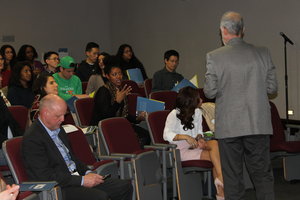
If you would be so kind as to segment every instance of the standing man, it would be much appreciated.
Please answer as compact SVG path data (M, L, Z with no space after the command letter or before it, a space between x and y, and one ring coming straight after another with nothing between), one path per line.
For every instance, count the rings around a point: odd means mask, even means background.
M93 200L131 200L132 192L131 184L129 181L110 178L104 180L103 176L91 172L86 165L81 162L73 153L69 143L67 134L61 126L61 124L64 120L64 116L67 110L67 106L64 100L56 95L51 94L46 96L41 100L39 110L39 117L26 132L22 144L22 156L27 174L30 180L35 181L57 181L62 191L63 199L70 200L80 200L84 199Z
M79 77L82 82L87 82L89 79L91 75L95 74L99 71L99 67L97 61L97 59L100 53L99 46L98 44L93 42L89 42L86 46L85 53L87 58L80 63L76 72L77 76Z
M272 62L270 54L267 48L260 47L256 47L243 41L244 28L243 19L239 13L233 12L226 12L222 17L220 25L222 40L225 46L215 50L207 54L207 71L205 77L204 94L209 98L216 98L216 126L215 135L219 142L220 153L224 182L225 199L232 200L239 200L244 199L245 190L243 182L243 162L245 162L254 185L256 192L256 196L258 200L274 200L274 192L273 187L274 181L270 159L269 137L273 134L269 101L268 94L272 94L277 92L277 84L275 72L275 68Z

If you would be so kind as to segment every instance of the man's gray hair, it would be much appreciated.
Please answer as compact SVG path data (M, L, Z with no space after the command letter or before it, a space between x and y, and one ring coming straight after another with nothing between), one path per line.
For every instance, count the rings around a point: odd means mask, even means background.
M237 35L242 34L244 30L244 24L242 16L239 13L231 11L227 11L229 12L224 13L224 15L222 16L220 24L220 28L226 28L230 34Z

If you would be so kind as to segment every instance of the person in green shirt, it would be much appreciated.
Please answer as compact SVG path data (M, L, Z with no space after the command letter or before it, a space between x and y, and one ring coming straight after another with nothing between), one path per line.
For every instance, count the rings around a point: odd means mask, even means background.
M75 75L74 74L74 70L76 66L75 60L71 57L70 56L66 56L62 58L61 58L59 66L60 66L60 72L53 74L53 76L55 80L58 85L58 96L59 96L66 101L68 105L71 112L75 112L74 106L73 103L76 99L88 97L87 95L83 94L82 93L82 83L80 79Z

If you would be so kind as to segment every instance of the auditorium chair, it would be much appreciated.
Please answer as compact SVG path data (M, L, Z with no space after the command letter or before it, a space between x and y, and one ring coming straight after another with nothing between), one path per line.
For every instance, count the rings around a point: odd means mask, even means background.
M271 159L279 158L277 157L283 158L283 164L284 176L285 180L289 181L294 180L300 180L300 173L299 169L300 163L300 141L286 141L283 126L277 109L274 103L270 101L271 116L272 120L273 134L270 138L270 145Z
M101 157L96 159L96 158L91 149L83 131L78 127L74 126L70 127L68 124L68 128L65 128L67 126L63 126L68 136L71 148L73 152L79 160L89 167L91 170L95 171L99 174L112 174L113 178L114 176L116 179L119 172L117 165L113 160L117 160L121 162L124 162L122 157L116 157L101 156ZM98 159L102 160L100 161L96 160ZM124 170L120 170L121 172ZM123 164L120 165L123 166Z
M140 96L145 97L145 95L144 88L140 88L136 82L131 80L124 80L122 81L122 85L123 87L126 83L127 86L131 86L131 93L138 93Z
M82 98L74 101L74 105L76 113L76 114L78 121L78 126L83 127L91 126L90 125L93 113L94 107L94 98Z
M15 137L10 139L3 142L2 147L5 157L7 161L13 177L16 184L20 184L24 182L28 182L28 178L23 162L21 155L21 146L23 137L21 136L19 137ZM56 186L50 190L41 192L38 195L40 200L47 200L50 198L57 200L61 200L62 198L60 187Z
M152 90L152 79L146 79L144 82L144 88L146 97L149 98L149 96Z
M175 108L176 101L177 95L178 93L174 91L157 91L155 92L151 92L149 98L152 99L160 101L165 102L165 110L171 110Z
M173 198L185 199L201 199L203 196L202 175L205 175L207 178L208 194L208 198L212 198L212 190L211 185L212 175L211 171L213 166L212 162L205 160L196 160L180 161L180 154L178 150L174 144L170 144L163 139L163 134L165 123L167 117L170 112L169 110L150 112L146 119L153 144L165 146L169 147L170 161L170 166L172 167L173 183Z
M144 146L143 150L140 145L137 137L130 123L126 118L116 117L103 120L99 122L99 129L109 155L124 156L127 160L126 165L126 177L132 180L137 198L143 200L154 199L158 200L167 199L166 170L166 160L165 153L166 147ZM162 154L162 161L159 159Z
M82 94L86 94L86 91L88 83L86 80L86 82L82 82Z
M13 106L9 106L8 108L11 113L13 117L19 125L20 128L22 132L25 132L26 129L28 124L29 116L28 109L26 107L19 105L15 105Z

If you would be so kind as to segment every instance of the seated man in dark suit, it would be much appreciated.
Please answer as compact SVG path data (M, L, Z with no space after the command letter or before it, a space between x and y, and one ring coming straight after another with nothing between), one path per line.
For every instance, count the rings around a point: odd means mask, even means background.
M93 173L79 160L75 156L71 150L66 133L60 125L64 120L64 116L66 112L67 108L65 101L58 96L54 95L47 95L41 100L39 110L39 117L26 132L22 144L22 155L26 170L30 180L35 181L57 181L62 190L62 194L65 199L76 200L74 199L117 200L130 200L132 195L132 187L130 182L122 180L110 178L104 181L103 176Z

